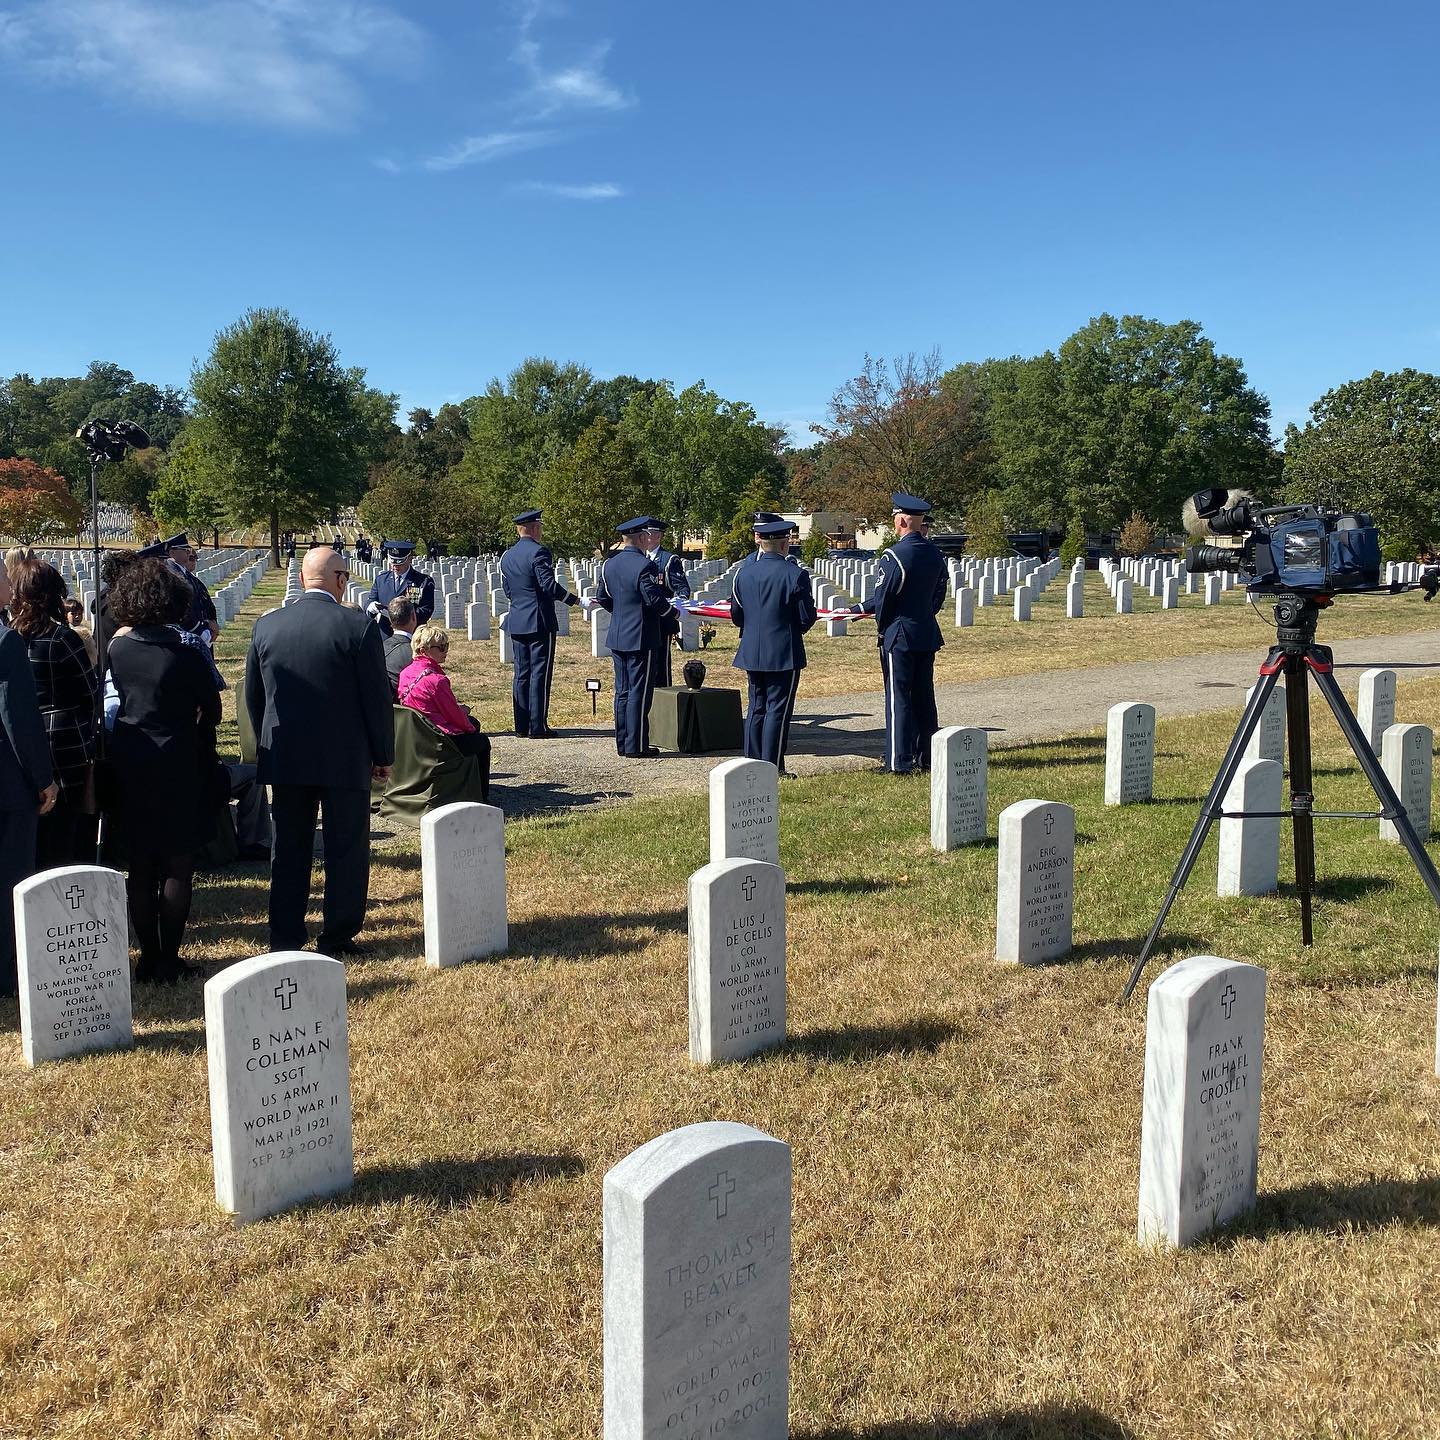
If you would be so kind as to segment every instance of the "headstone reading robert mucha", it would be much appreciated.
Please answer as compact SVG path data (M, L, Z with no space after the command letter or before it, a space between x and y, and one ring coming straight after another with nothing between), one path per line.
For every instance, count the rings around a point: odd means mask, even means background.
M458 802L442 806L426 814L421 820L422 898L426 966L444 968L505 951L508 946L507 902L503 811L494 806L469 802Z
M1027 965L1063 958L1072 948L1073 906L1074 810L1066 804L1029 799L1008 806L999 816L996 959Z
M786 958L785 877L779 866L746 858L709 863L691 875L688 888L689 944L689 1058L703 1066L741 1058L782 1043L786 1032Z
M749 858L779 864L779 828L778 773L774 765L758 760L734 759L718 765L709 773L710 862L734 858Z
M1210 956L1195 956L1171 965L1151 985L1148 996L1140 1170L1138 1235L1142 1244L1188 1245L1211 1229L1253 1208L1256 1196L1266 973L1257 967Z
M1150 704L1121 702L1108 710L1104 803L1110 806L1135 803L1152 798L1156 711Z
M791 1240L791 1159L789 1146L748 1125L722 1121L698 1123L666 1133L635 1150L606 1174L603 1189L604 1440L641 1440L725 1436L727 1440L784 1440L788 1435L788 1361Z
M354 1181L344 966L339 961L300 952L283 952L249 959L226 968L204 985L214 1174L218 1205L242 1222L262 1218L308 1200L347 1190Z
M128 1047L133 1041L125 879L118 871L95 866L67 866L38 873L14 887L14 901L23 1059L31 1066L92 1051Z
M947 851L985 840L987 825L987 792L988 738L984 729L964 727L945 727L933 734L931 746L931 843L934 850Z

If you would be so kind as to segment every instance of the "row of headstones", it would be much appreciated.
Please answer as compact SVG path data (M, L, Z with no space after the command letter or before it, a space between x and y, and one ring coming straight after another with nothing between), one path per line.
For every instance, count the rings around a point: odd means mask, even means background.
M212 599L216 608L217 620L221 628L233 621L244 603L249 599L255 588L269 568L269 553L261 550L231 581L213 592Z
M1201 592L1206 606L1219 603L1223 594L1234 586L1235 576L1228 572L1211 573L1202 577L1176 562L1161 560L1124 560L1117 562L1103 557L1100 562L1100 573L1114 600L1117 613L1133 613L1133 586L1139 584L1154 598L1159 598L1163 609L1178 609L1180 595Z
M1419 580L1426 567L1416 562L1386 562L1383 582L1387 585L1398 583L1403 584L1410 584Z

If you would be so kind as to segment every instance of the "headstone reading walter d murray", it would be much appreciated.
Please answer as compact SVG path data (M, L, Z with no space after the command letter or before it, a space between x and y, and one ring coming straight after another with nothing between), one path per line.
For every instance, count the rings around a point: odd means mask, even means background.
M205 983L205 1010L213 1155L217 1203L242 1222L263 1218L307 1200L345 1191L354 1182L344 966L339 961L300 952L284 952L254 958L228 967Z
M1065 957L1072 948L1075 819L1073 808L1062 803L1031 799L1010 805L999 816L996 959L1024 964L1037 964Z
M709 774L710 862L735 858L749 858L779 864L779 824L778 773L774 765L766 761L735 759L718 764Z
M1138 1233L1141 1244L1185 1245L1255 1206L1266 979L1263 969L1210 956L1195 956L1171 965L1152 983L1148 995L1140 1172Z
M67 866L39 873L15 886L14 901L23 1058L31 1066L92 1051L127 1047L133 1042L125 878L116 870L92 866Z
M503 811L491 805L458 801L430 811L421 820L422 898L426 966L440 969L505 951L508 946L507 902Z
M936 850L947 851L985 840L987 828L987 792L988 736L982 728L946 727L935 732L931 744L931 845Z
M778 865L746 859L712 862L691 875L688 888L689 944L689 1053L691 1061L704 1065L739 1059L782 1043L786 1033L786 958L785 877Z
M1150 704L1121 702L1108 710L1104 801L1107 806L1122 805L1148 800L1152 798L1156 711Z
M723 1436L728 1440L784 1440L788 1435L788 1364L791 1228L791 1160L789 1146L748 1125L706 1121L669 1132L638 1148L606 1174L603 1189L604 1440L687 1440Z

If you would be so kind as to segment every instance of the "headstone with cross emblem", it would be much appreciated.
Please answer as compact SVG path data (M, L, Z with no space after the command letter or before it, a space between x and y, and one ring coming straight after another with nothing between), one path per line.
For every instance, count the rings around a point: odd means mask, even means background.
M996 959L1024 964L1038 964L1064 958L1072 949L1075 818L1070 805L1040 800L1024 800L1008 806L999 816Z
M746 858L712 862L690 876L688 891L689 943L689 1056L694 1063L705 1065L739 1059L782 1043L786 1033L786 953L785 876L778 865Z
M38 873L14 887L14 904L23 1059L31 1066L93 1051L128 1047L133 1042L127 908L124 877L113 869L91 866L67 866Z
M1286 695L1284 683L1277 683L1268 699L1259 723L1247 743L1244 758L1248 760L1262 759L1283 762L1286 736ZM1252 685L1246 692L1247 704L1257 687Z
M430 811L421 820L422 899L426 965L438 969L504 952L508 946L507 900L505 868L504 815L496 806L459 801Z
M1383 768L1403 807L1412 826L1422 841L1428 839L1431 829L1433 738L1431 728L1418 724L1394 724L1385 729L1380 750ZM1381 819L1380 838L1399 842L1399 833L1392 821Z
M761 760L736 759L720 763L709 774L710 862L736 858L749 858L779 864L779 821L778 772L773 764Z
M1377 758L1381 755L1384 731L1395 723L1396 703L1396 672L1390 669L1372 668L1364 671L1360 677L1358 691L1357 720Z
M1254 1207L1256 1195L1266 974L1261 968L1212 956L1193 956L1168 967L1152 984L1148 994L1140 1168L1138 1233L1141 1243L1184 1245Z
M339 961L301 952L283 952L249 959L226 968L205 984L205 1012L216 1202L243 1223L277 1213L302 1202L348 1190L353 1180L353 1164L345 970Z
M1274 817L1281 807L1283 772L1279 761L1255 759L1242 762L1223 799L1223 810L1236 813L1230 818L1221 818L1216 892L1221 896L1249 896L1273 893L1278 888L1279 848L1281 820ZM1238 818L1240 812L1267 812L1247 818Z
M658 1436L725 1436L727 1440L783 1440L788 1434L788 1366L791 1214L791 1160L789 1146L746 1124L707 1121L669 1132L640 1147L607 1173L603 1186L604 1440L649 1440Z
M987 797L988 737L983 729L954 726L939 729L931 740L931 844L935 850L946 851L984 841L987 833Z
M1137 702L1120 702L1108 710L1104 801L1107 806L1124 805L1148 800L1152 797L1156 716L1154 706Z

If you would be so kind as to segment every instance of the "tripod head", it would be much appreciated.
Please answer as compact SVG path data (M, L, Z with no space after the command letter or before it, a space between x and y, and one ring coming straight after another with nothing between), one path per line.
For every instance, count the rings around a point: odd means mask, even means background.
M1302 651L1314 645L1320 611L1334 604L1330 595L1308 595L1297 593L1288 593L1281 596L1272 607L1279 646L1288 654Z

